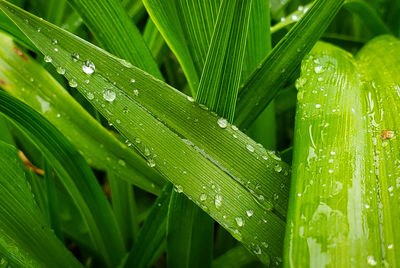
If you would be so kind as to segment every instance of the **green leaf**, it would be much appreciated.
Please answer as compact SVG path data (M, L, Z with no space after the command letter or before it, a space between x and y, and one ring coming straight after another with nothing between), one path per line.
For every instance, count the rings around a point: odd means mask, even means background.
M49 227L39 208L35 202L32 194L30 190L30 186L26 180L16 149L12 146L0 141L0 166L4 167L0 175L0 254L5 257L11 266L16 267L83 267L64 246L57 238Z
M350 11L358 15L363 21L367 27L367 28L371 30L374 35L388 34L390 31L379 16L378 15L376 11L367 2L359 0L347 0L344 5L345 8Z
M211 267L212 254L213 250L213 236L214 222L210 219L208 215L183 195L179 193L179 188L174 190L172 194L168 212L167 233L167 262L169 267Z
M214 32L211 41L196 97L196 101L205 105L218 114L226 118L232 123L236 102L237 94L239 87L241 76L247 36L252 0L240 1L236 1L222 0Z
M400 41L392 36L385 35L374 39L369 42L357 53L356 57L364 83L363 88L364 97L367 101L367 110L368 128L374 146L375 176L369 187L376 195L369 203L371 210L368 215L371 228L368 235L369 240L377 245L377 251L368 251L378 265L393 267L400 266L400 256L396 250L400 247L400 231L397 227L400 214L400 173L399 166L400 162L399 137L400 123L399 119L400 105L400 72L398 68L400 61ZM367 256L367 261L371 259Z
M130 251L125 263L123 263L123 267L133 267L142 268L149 267L164 241L165 237L166 224L167 224L166 218L168 213L168 205L170 201L171 193L173 185L168 182L154 203L150 210L150 213L144 223L137 240Z
M285 261L286 265L323 267L328 264L335 266L344 266L364 258L366 264L368 252L379 251L379 245L374 242L375 233L367 234L374 229L367 216L373 211L365 208L366 204L371 205L375 200L368 200L375 175L368 172L371 167L370 149L367 137L366 122L362 118L365 113L360 80L357 75L358 69L351 55L343 50L324 43L318 43L302 64L302 73L296 84L299 91L296 115L292 181L285 249ZM366 225L366 230L362 225L363 221ZM335 247L328 246L335 242ZM370 197L376 199L375 194Z
M289 167L271 152L264 149L224 120L216 116L181 93L124 61L114 57L90 44L5 2L1 2L0 6L40 49L44 55L52 56L53 63L59 70L64 69L66 78L75 82L78 90L122 133L147 160L149 165L153 167L174 184L182 188L184 194L190 198L253 252L264 262L268 259L267 255L281 256L284 220L286 214L289 178ZM79 53L81 59L90 60L95 66L95 71L91 74L85 73L82 69L83 60L73 61L71 57L72 53ZM264 249L262 242L269 243L269 247ZM35 30L39 27L43 28L40 34ZM202 194L206 194L207 198L202 200ZM57 44L53 44L52 39L58 40Z
M231 249L213 261L212 266L214 268L237 268L246 267L246 265L249 267L262 267L261 263L259 263L257 258L253 255L246 249L242 246L240 245Z
M88 228L90 236L99 254L109 266L117 264L120 260L124 251L122 239L110 206L95 177L83 158L59 131L30 107L18 100L12 97L3 91L0 91L0 111L13 120L24 130L40 149L47 161L51 162L56 173L74 201L79 210Z
M296 117L292 185L285 248L285 264L298 267L309 266L323 267L328 264L339 267L351 265L358 266L396 267L400 262L400 258L395 249L400 246L400 232L396 227L400 215L398 198L399 192L398 186L400 155L398 140L400 96L399 95L400 73L396 67L400 62L400 41L390 36L383 36L372 40L358 53L356 59L348 53L334 46L322 43L315 46L310 55L303 63L301 76L296 83L299 90Z
M130 248L133 242L137 235L139 227L138 219L137 218L138 216L133 187L128 183L117 176L112 172L108 172L108 179L110 187L112 205L115 216L120 227L121 232L125 243L126 248Z
M88 27L102 46L103 48L112 53L127 60L136 66L150 73L157 78L163 78L155 61L152 56L135 24L131 20L122 5L121 1L117 0L100 1L94 0L68 0L72 6L81 16Z
M176 56L182 67L193 95L195 97L200 80L214 28L221 0L194 1L180 0L168 1L170 0L142 0L147 10L147 11L167 43Z
M251 124L275 96L280 88L282 88L299 66L302 58L308 53L327 27L342 5L345 0L321 0L315 2L302 18L278 44L253 73L239 92L238 101L235 117L235 123L246 130Z
M10 38L0 34L0 78L2 82L1 87L17 98L23 101L39 112L63 133L94 168L105 170L111 170L123 179L147 191L158 194L165 181L144 162L142 158L136 155L108 132L81 107L51 75L39 64L15 45Z
M250 14L246 45L246 48L242 72L242 77L241 81L245 82L261 61L266 57L269 52L271 48L270 21L270 14L269 5L270 1L260 0L252 0L251 12Z

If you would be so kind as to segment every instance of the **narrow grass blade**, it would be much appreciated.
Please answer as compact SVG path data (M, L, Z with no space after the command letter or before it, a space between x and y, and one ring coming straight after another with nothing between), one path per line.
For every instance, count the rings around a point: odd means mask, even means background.
M387 34L391 32L374 9L367 2L359 0L347 0L344 5L344 8L359 16L365 24L370 31L375 35Z
M160 246L162 245L165 238L166 223L166 219L168 212L168 207L173 186L172 184L168 183L164 188L159 196L154 203L146 220L144 223L137 240L133 246L125 262L122 267L129 267L144 268L150 266L155 256L159 251Z
M296 10L290 14L285 17L282 17L280 21L271 27L271 32L272 34L277 32L282 29L293 24L297 23L303 16L308 10L310 8L311 4L309 4Z
M359 260L365 263L371 264L375 262L377 266L396 267L400 265L400 255L398 254L400 246L400 231L397 227L400 216L400 148L399 139L400 123L399 119L400 109L400 72L398 68L400 61L400 41L392 36L385 35L374 39L367 43L356 56L364 82L363 87L365 99L367 100L367 119L369 123L368 131L372 136L372 143L374 148L375 172L376 177L370 187L375 189L373 199L365 203L370 207L370 214L369 221L376 224L372 233L370 229L369 239L375 232L375 243L379 246L376 252L371 250L366 258Z
M148 72L158 78L163 78L158 67L135 24L131 20L122 5L121 1L117 0L100 1L94 0L68 0L73 7L81 16L91 31L104 49L118 56L127 60L136 66Z
M263 261L267 260L267 255L281 256L282 234L287 205L289 174L289 167L274 154L264 149L227 122L225 118L220 118L181 93L124 61L114 57L92 45L5 2L0 2L0 6L41 50L43 54L53 57L52 63L60 70L65 70L65 78L76 82L77 89L120 131L147 160L149 165L157 170L177 187L181 187L184 194L190 198L253 252ZM81 59L93 62L96 70L89 75L82 68L83 61L73 61L71 57L72 53L79 53ZM261 241L269 244L269 248L263 248ZM204 201L199 198L202 194L208 195ZM43 28L40 34L36 32L37 27ZM54 45L52 39L59 40ZM93 93L93 98L87 96Z
M64 241L64 238L61 230L60 221L58 217L58 202L56 190L55 185L55 175L46 160L45 159L44 168L44 178L46 191L45 193L47 197L47 209L49 217L49 221L51 229L53 229L56 236L62 241Z
M251 267L255 268L256 267L264 267L264 265L258 261L259 260L246 249L242 246L240 245L231 249L213 261L212 266L214 268L232 268Z
M270 12L269 5L270 1L260 0L253 0L252 3L247 36L246 48L242 71L242 76L241 81L244 82L249 78L249 76L268 54L271 48L270 21Z
M196 101L205 105L218 114L226 118L232 123L236 102L237 94L240 82L246 45L247 34L252 3L252 0L238 1L233 1L223 0L220 6L220 10L218 16L201 77L198 91L196 97Z
M210 217L185 196L179 193L179 188L172 192L172 194L168 212L167 233L167 262L169 267L194 267L192 268L199 267L211 267L213 247L213 235L214 223Z
M137 211L133 188L132 185L124 181L112 172L108 172L108 179L110 187L111 194L111 198L113 210L121 231L125 244L126 248L130 248L133 242L137 235L139 227Z
M342 5L345 0L320 0L315 2L303 17L277 45L253 73L239 92L238 101L235 117L235 123L244 129L248 128L274 97L281 87L282 88L291 76L298 68L303 57L308 53L327 27Z
M5 257L11 266L16 267L83 267L64 246L57 238L49 227L39 208L35 202L29 186L26 180L22 166L18 157L17 150L12 146L1 141L0 144L0 165L7 168L3 169L0 175L0 228L1 232L0 239L0 255Z
M175 0L171 1L167 0L144 0L143 2L151 18L154 22L167 43L178 59L181 65L189 84L193 96L195 96L198 88L201 74L203 69L217 16L221 0L192 1L182 0Z
M33 140L43 153L47 161L51 162L56 173L73 199L81 214L88 228L92 241L101 257L110 266L117 264L122 257L124 250L122 239L110 206L95 177L83 158L58 130L31 108L25 104L9 95L3 91L0 91L0 111L21 126L24 131L28 132Z
M152 53L152 54L154 58L157 62L159 64L161 63L165 56L162 52L165 52L167 47L166 46L165 42L162 36L156 27L153 21L149 18L147 21L143 34L143 38Z
M33 51L37 51L36 47L32 43L24 34L12 21L6 14L2 13L1 15L0 13L0 28L3 32L9 34L7 35L13 36L16 41Z
M114 171L121 178L149 192L158 193L164 184L164 180L145 163L139 156L122 144L89 115L44 68L15 45L10 38L0 34L0 78L2 82L1 87L14 96L23 101L39 112L63 133L75 147L80 149L81 153L92 166L98 169ZM51 61L50 57L46 61Z

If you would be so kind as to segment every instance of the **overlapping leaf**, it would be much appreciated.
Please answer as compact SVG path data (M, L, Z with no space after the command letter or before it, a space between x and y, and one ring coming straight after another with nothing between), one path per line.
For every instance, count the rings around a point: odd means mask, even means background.
M46 222L45 218L38 207L30 190L30 186L25 177L24 171L16 150L13 146L0 141L0 164L3 168L0 177L0 255L5 257L10 265L16 267L81 267L81 265L56 237Z
M289 168L273 154L268 152L224 120L214 115L174 89L134 67L125 61L116 58L86 42L79 39L2 1L0 6L38 47L46 55L53 59L52 63L71 81L75 82L77 87L88 100L124 135L134 144L136 149L146 157L149 164L161 173L179 189L206 211L263 260L267 260L267 254L281 256L282 231L286 214ZM73 54L79 53L79 60L74 61ZM90 61L91 71L87 69L86 59ZM36 32L38 27L42 29L40 33Z

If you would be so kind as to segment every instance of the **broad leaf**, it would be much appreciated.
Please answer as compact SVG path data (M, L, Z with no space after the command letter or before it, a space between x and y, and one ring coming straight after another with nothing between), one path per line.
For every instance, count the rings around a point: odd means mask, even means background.
M36 18L5 2L1 2L0 6L41 50L43 54L49 56L53 59L52 63L71 81L76 83L77 89L124 135L133 143L135 147L147 160L149 165L156 169L228 230L264 261L268 259L267 255L280 256L287 203L289 172L288 166L272 153L264 149L228 123L226 119L220 118L209 112L181 93L129 64L58 28ZM86 59L93 63L91 72L87 71ZM72 57L76 53L80 54L80 60L74 61ZM269 244L268 248L263 247L262 241ZM39 26L42 30L39 34L36 30ZM52 39L58 40L55 45Z
M7 168L2 169L0 176L0 255L5 257L11 266L16 267L83 267L64 246L53 233L36 203L30 190L30 186L27 181L19 158L15 147L0 141L0 165Z
M150 73L157 78L163 78L158 67L135 24L131 21L120 0L96 1L98 0L68 0L73 7L81 16L102 47L115 55L127 60L136 66Z
M238 104L235 116L235 121L240 127L245 129L250 126L257 117L276 95L279 89L283 87L300 65L302 58L308 53L327 27L342 5L345 0L320 0L315 2L302 18L276 46L253 73L241 89L238 98Z
M101 258L110 266L119 262L122 257L124 250L122 238L108 202L94 175L83 158L78 152L58 130L31 108L3 91L0 91L0 111L19 125L40 149L48 162L50 163L79 210L84 221L89 231L89 235Z
M164 180L155 172L138 156L121 143L111 134L107 131L86 112L66 91L42 66L16 46L9 37L0 34L0 71L1 87L17 98L23 101L39 112L63 133L80 152L92 166L98 169L111 170L123 179L145 190L156 193L162 188Z

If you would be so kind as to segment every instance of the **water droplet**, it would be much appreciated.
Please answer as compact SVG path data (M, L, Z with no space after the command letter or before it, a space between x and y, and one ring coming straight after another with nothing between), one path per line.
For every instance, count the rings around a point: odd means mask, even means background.
M394 187L392 186L388 187L388 189L389 193L393 192Z
M72 79L69 81L69 86L73 88L76 88L78 85L76 81Z
M194 100L191 96L187 96L187 100L191 101L189 102L194 102Z
M103 98L107 101L109 102L113 102L114 101L116 97L116 93L114 91L110 90L106 90L103 94Z
M152 159L148 159L148 163L147 161L148 166L153 167L157 166L156 165L155 161Z
M182 193L183 191L183 186L181 185L176 185L174 190L179 193Z
M269 247L268 243L267 243L263 241L262 243L261 241L261 244L263 247L268 248Z
M321 107L321 104L316 104L315 106L317 109Z
M298 16L294 14L294 15L291 16L292 20L297 21L298 20Z
M137 81L133 78L131 78L130 81L131 83L135 83Z
M253 214L254 213L253 210L247 210L246 213L248 217L251 217Z
M71 56L73 61L76 62L78 61L80 57L78 53L74 52L76 53L72 53Z
M333 172L333 170L328 170L328 171L331 175Z
M219 118L217 122L220 127L224 129L225 128L226 128L228 123L226 119L224 118Z
M279 173L280 172L282 171L282 166L281 166L278 164L277 163L274 167L274 170Z
M231 126L231 127L234 131L238 131L238 127L234 125Z
M125 166L126 164L124 160L120 159L119 158L118 163L120 166Z
M83 63L82 68L83 72L90 75L91 74L93 74L95 70L95 66L94 63L88 60L87 60Z
M44 55L44 61L48 63L52 62L52 58L50 56L46 55L45 57Z
M53 39L52 42L53 45L57 45L58 44L58 40L57 39Z
M274 151L267 151L267 154L272 158L278 161L281 161L281 158L277 155L276 154ZM264 160L267 160L268 159L267 156L263 156Z
M93 100L94 98L94 94L90 92L87 93L87 97L89 100Z
M240 217L236 217L235 220L238 226L241 227L244 225L243 219Z
M317 65L314 69L315 73L318 73L316 74L324 72L323 66L319 65Z
M219 209L221 208L222 202L222 196L218 194L216 194L215 197L214 203L216 208Z
M62 67L60 66L56 68L57 73L63 75L65 74L65 69Z
M392 249L393 248L393 244L389 244L387 247L388 249Z
M254 152L254 147L252 145L248 144L249 145L246 145L247 150L251 152Z
M139 95L139 91L136 89L134 89L133 92L134 95L137 96Z
M368 265L373 266L375 266L377 263L374 258L373 256L369 256L368 255L367 260Z
M262 253L261 248L257 245L253 251L254 254L259 255Z
M204 202L207 198L207 195L204 193L203 192L200 196L200 201Z

